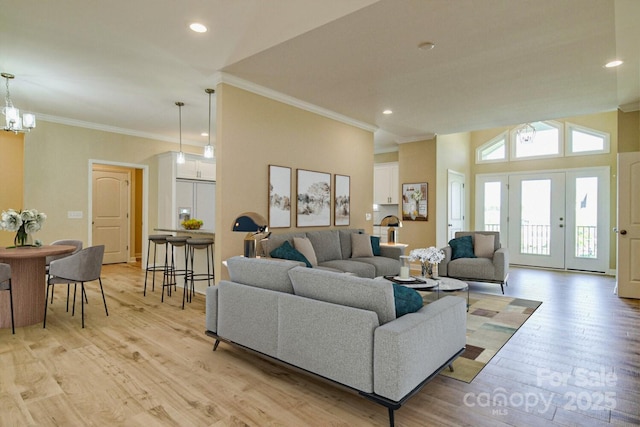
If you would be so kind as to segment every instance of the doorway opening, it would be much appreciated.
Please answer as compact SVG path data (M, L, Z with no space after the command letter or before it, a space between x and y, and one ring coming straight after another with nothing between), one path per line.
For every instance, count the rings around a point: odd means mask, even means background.
M148 166L133 164L95 160L89 160L89 180L88 211L90 220L88 234L89 245L105 245L104 264L119 263L142 261L143 255L143 246L142 242L146 240L148 234L145 228L148 217Z

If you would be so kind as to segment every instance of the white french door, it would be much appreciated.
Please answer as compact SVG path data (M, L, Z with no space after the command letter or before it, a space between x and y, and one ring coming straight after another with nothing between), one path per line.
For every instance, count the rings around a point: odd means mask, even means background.
M494 175L479 175L476 179L476 230L500 231L502 245L510 248L510 263L530 266L603 272L608 271L609 259L609 167L533 173Z
M510 261L515 264L554 268L565 268L565 205L564 201L565 191L565 178L563 173L551 173L547 174L509 175L509 205L508 242Z

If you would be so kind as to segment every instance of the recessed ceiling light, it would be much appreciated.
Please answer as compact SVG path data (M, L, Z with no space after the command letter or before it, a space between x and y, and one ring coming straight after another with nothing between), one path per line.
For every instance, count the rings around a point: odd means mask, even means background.
M621 60L615 60L611 61L606 64L605 65L606 68L612 68L617 67L623 64L623 61Z
M207 132L203 132L202 131L201 136L205 137L209 135Z
M388 109L387 109L383 111L383 114L388 115L392 114L393 112L392 110Z
M207 32L208 28L204 25L199 23L193 23L189 25L189 28L193 31L198 33L202 33Z
M431 42L423 42L418 45L418 48L421 50L427 51L433 49L435 46L435 44Z

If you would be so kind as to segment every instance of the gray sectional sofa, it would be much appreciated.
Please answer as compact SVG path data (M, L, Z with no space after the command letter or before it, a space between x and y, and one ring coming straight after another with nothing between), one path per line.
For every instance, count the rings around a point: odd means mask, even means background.
M262 240L262 255L267 256L275 249L279 247L284 241L288 241L293 247L293 237L305 237L310 240L317 259L317 268L333 271L352 273L360 277L371 278L388 275L398 275L400 271L400 264L399 257L404 254L404 246L380 246L380 256L352 258L352 233L361 234L364 230L356 229L333 229L316 231L273 234L268 239Z
M317 375L356 391L361 395L388 408L391 426L394 421L394 411L463 352L466 342L466 300L455 296L446 296L411 313L396 318L393 284L383 279L365 279L353 275L303 267L302 263L277 259L233 257L226 262L231 278L208 288L206 296L206 333L215 339L214 352L221 341L238 346Z

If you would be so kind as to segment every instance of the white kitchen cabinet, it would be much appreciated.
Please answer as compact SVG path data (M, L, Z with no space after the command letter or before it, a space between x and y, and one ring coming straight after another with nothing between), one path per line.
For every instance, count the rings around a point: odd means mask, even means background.
M215 181L216 177L216 165L215 160L208 159L186 154L185 155L185 164L177 164L176 173L176 178L193 179Z
M380 163L374 165L374 204L399 204L399 169L397 161L392 163Z

